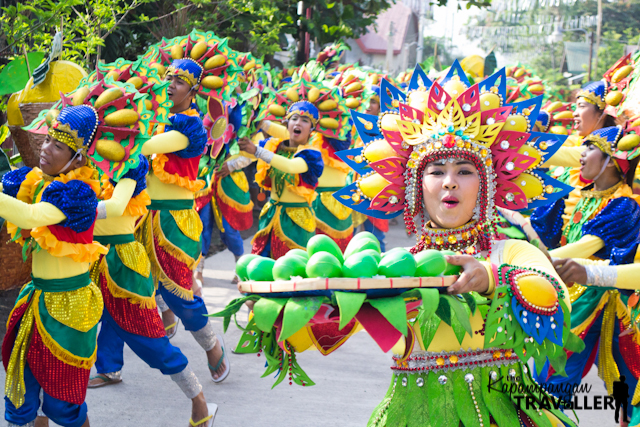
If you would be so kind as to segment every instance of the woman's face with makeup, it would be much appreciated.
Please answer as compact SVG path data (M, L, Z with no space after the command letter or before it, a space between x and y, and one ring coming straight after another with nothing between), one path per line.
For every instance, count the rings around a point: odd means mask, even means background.
M424 171L422 187L425 206L431 220L436 227L450 229L460 227L469 222L472 218L477 201L480 183L479 174L475 166L471 161L455 158L453 162L446 161L443 165L440 161L428 164Z

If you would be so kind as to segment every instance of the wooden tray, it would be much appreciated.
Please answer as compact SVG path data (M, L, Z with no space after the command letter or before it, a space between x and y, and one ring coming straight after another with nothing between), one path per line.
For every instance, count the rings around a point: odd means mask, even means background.
M360 279L346 278L310 278L297 280L283 281L264 281L262 282L252 281L239 282L239 288L242 293L247 293L262 294L319 291L338 291L342 290L351 291L384 290L423 288L444 288L450 286L457 280L458 276L445 276L441 277L423 277L401 278L364 278Z

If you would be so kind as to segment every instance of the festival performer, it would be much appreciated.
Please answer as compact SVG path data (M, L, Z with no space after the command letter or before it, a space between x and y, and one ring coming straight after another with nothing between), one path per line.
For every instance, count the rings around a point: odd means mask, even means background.
M99 184L96 171L87 165L87 152L95 147L94 142L102 135L96 131L100 120L114 118L104 114L106 110L84 105L66 107L49 116L48 133L41 150L39 168L24 167L4 175L0 197L0 216L8 220L7 227L13 239L24 246L24 252L33 254L32 281L24 286L10 315L2 348L2 355L6 373L5 396L5 418L11 426L33 426L41 403L40 396L42 391L42 409L45 415L61 426L70 427L89 426L85 399L90 370L95 361L97 326L103 311L103 301L98 287L90 280L89 265L108 250L92 239L97 212Z
M621 125L594 131L584 139L586 148L582 155L580 171L582 178L593 183L581 190L581 198L567 217L564 200L560 200L549 206L539 208L531 215L531 223L545 245L551 250L550 255L557 258L585 258L594 257L609 260L612 265L628 264L633 262L638 244L637 238L640 231L640 198L632 193L631 186L640 150L627 144L628 138L624 139ZM569 354L566 372L568 376L560 376L546 366L538 380L553 385L579 384L583 376L587 374L597 355L599 376L604 380L609 392L613 392L613 382L620 373L625 375L629 386L635 388L639 374L633 370L640 353L640 349L631 336L625 339L620 335L629 325L629 317L625 307L628 296L622 295L618 291L574 285L569 290L572 306L572 330L583 339L589 351Z
M265 107L258 116L258 120L284 121L289 135L288 139L272 137L262 140L257 148L247 137L239 140L240 149L258 159L256 181L263 189L271 192L271 199L263 208L260 217L259 229L252 242L253 246L252 252L277 259L293 248L305 248L309 239L316 233L316 219L311 205L316 197L315 190L325 167L321 152L311 145L313 134L320 133L331 138L346 137L348 120L344 102L336 88L330 89L312 80L304 73L298 82L286 85L271 95Z
M482 102L490 95L505 97L504 70L471 87L457 61L440 83L433 82L417 69L406 93L392 91L393 99L382 90L382 118L352 112L358 132L366 146L359 160L346 158L362 178L336 193L336 198L351 208L378 217L390 217L403 213L408 232L417 234L418 242L411 252L418 254L427 249L457 251L447 261L464 269L444 294L433 288L409 291L413 299L398 293L381 301L371 294L332 291L331 297L290 298L285 304L262 304L267 295L254 293L244 297L270 309L254 313L253 339L246 334L247 341L272 357L282 355L284 364L278 382L289 376L290 383L312 385L298 367L296 334L314 334L301 349L314 346L327 354L350 336L350 328L360 323L385 352L393 348L392 380L387 394L370 419L368 426L434 425L446 419L449 425L576 425L554 406L554 401L543 392L529 405L520 405L502 388L515 381L520 387L536 387L526 363L534 355L542 359L565 347L574 348L564 316L570 309L566 288L545 256L528 242L495 239L492 223L498 206L516 209L539 206L564 196L570 188L534 169L550 152L539 149L539 143L562 142L563 137L517 130L510 122L524 120L529 127L534 123L541 100L488 107ZM454 311L438 315L436 308L442 304ZM283 316L276 324L267 319L282 310ZM562 371L562 358L553 358L553 364ZM278 363L269 363L268 372L276 371ZM531 156L518 153L524 146ZM244 299L232 302L239 309ZM456 322L464 322L469 327L459 328ZM393 279L390 289L396 287L398 279ZM278 283L282 290L287 282ZM543 407L545 398L550 405Z
M206 97L214 96L220 97L225 85L230 85L233 73L237 68L229 58L230 51L226 47L226 40L221 41L210 33L201 33L194 30L189 36L172 38L152 47L146 55L150 65L170 63L166 70L165 79L171 81L168 92L173 104L169 118L171 125L160 125L156 135L143 145L143 155L155 155L152 160L147 187L151 202L149 212L137 230L137 238L144 243L151 262L151 268L158 292L166 305L182 322L198 343L206 352L212 380L217 383L225 380L231 370L221 335L217 337L209 320L205 317L207 310L203 300L197 293L200 289L193 289L193 273L200 259L202 247L201 240L202 224L194 207L194 194L203 187L203 182L197 180L198 165L205 148L207 137L199 114L192 104L196 93Z

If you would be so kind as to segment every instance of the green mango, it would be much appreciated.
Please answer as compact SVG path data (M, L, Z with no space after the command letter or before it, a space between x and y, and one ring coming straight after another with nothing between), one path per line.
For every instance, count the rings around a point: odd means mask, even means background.
M373 249L366 249L358 253L365 254L366 254L370 255L375 258L377 264L378 263L379 264L381 260L382 256L379 252Z
M306 273L307 277L312 278L322 277L323 278L342 277L342 266L339 260L335 256L328 252L321 251L313 254L309 259L309 261L306 266Z
M447 276L450 275L459 275L462 269L461 266L457 266L447 263L447 265L443 275ZM453 251L449 250L444 250L440 251L443 256L454 256L458 254Z
M306 265L306 261L305 261L295 254L291 255L288 254L278 259L273 266L273 276L275 280L289 280L293 277L299 276L304 278L306 275L305 269Z
M236 263L236 267L235 271L242 282L248 280L247 267L250 262L255 259L261 256L254 254L247 254L240 257Z
M380 253L380 248L379 243L376 238L375 241L368 238L362 238L355 240L351 240L346 249L344 254L346 259L355 254L363 251L369 249L373 250Z
M344 277L353 278L370 278L377 274L378 268L378 263L374 257L369 253L361 252L351 256L347 259L342 267L342 273ZM365 252L376 252L372 250L368 250Z
M259 257L254 259L248 264L247 269L248 276L250 280L255 281L273 281L273 267L275 262L272 258Z
M390 249L383 254L383 256L387 256L386 255L394 252L399 251L403 253L409 252L406 248L402 247L395 247Z
M379 247L379 241L376 236L372 233L367 231L362 231L360 232L359 232L353 236L352 241L355 240L366 239L371 240L377 242Z
M308 261L310 255L305 251L306 250L295 248L297 249L292 249L288 251L285 255L286 256L297 256L304 259L306 261Z
M331 254L335 256L341 265L344 261L344 257L337 243L328 236L323 234L319 234L312 237L308 242L307 247L307 251L310 257L319 252L326 252Z
M416 261L411 253L407 250L403 248L398 248L398 250L394 250L387 252L382 258L378 270L378 274L388 277L412 277L415 275L417 266Z
M417 264L416 277L433 277L442 275L448 266L443 254L439 250L429 249L420 252L414 256Z

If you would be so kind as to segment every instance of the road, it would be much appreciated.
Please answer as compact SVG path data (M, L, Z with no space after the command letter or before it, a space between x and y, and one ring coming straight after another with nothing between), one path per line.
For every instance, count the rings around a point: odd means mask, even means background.
M391 379L389 367L390 355L384 354L365 332L353 336L337 351L326 358L316 351L303 352L298 357L299 364L317 384L311 387L290 386L284 382L272 390L273 378L260 378L264 370L264 357L230 354L231 370L229 378L220 384L214 384L209 378L205 354L181 324L179 331L171 342L182 349L203 386L207 401L219 404L219 410L215 423L215 427L268 427L365 426L371 412L383 397ZM126 347L122 383L107 387L88 391L87 401L91 426L137 427L141 426L168 427L189 427L190 403L170 379L149 368ZM234 260L232 254L226 250L207 259L203 294L210 313L221 310L231 300L239 296L236 287L232 284ZM577 412L581 426L590 427L615 426L612 410L604 411L582 410ZM387 235L387 248L412 245L412 240L407 237L401 224L393 227ZM594 366L585 380L592 388L589 399L596 395L605 395L605 390ZM224 337L228 348L236 345L241 333L232 323ZM248 312L242 309L238 317L240 323L246 323ZM222 321L216 317L213 321L216 330L222 333ZM0 370L0 379L4 384L4 370ZM250 250L249 240L245 240L245 250Z

